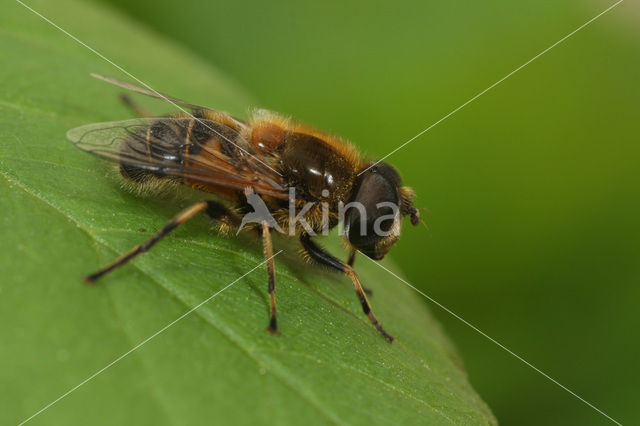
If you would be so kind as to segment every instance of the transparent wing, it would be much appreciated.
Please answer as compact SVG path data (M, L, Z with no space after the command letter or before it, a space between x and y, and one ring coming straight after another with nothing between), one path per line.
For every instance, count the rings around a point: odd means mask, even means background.
M136 85L132 83L122 81L112 78L92 73L91 76L98 79L130 91L170 102L170 103L188 108L192 110L210 110L215 111L213 109L184 101L161 93L154 90ZM240 124L240 120L236 120Z
M160 118L143 118L112 122L90 124L69 130L67 136L78 148L108 160L132 166L165 176L177 177L218 187L243 190L250 186L257 193L284 199L288 197L282 177L267 163L275 164L274 159L258 155L247 142L242 139L237 130L218 122L190 117L162 117Z

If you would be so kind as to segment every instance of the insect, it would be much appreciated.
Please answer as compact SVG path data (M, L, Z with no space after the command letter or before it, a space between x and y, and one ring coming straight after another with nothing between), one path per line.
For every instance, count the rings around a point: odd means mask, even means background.
M147 251L176 228L200 212L216 221L223 232L245 225L253 230L262 241L267 266L270 315L267 331L278 334L275 290L276 286L271 233L275 228L299 239L305 258L338 271L351 279L364 312L383 337L391 343L394 338L386 332L372 311L367 295L353 267L357 251L375 260L382 259L399 237L402 219L408 215L414 227L420 221L419 212L413 205L414 191L402 183L398 172L389 164L366 161L351 144L336 136L316 130L272 112L262 110L253 113L246 122L223 112L181 101L135 85L106 77L93 75L100 79L133 92L164 99L192 112L152 117L124 96L125 102L143 117L115 122L90 124L70 130L66 135L78 148L119 164L120 174L127 184L143 192L157 193L168 187L189 186L201 192L203 200L183 210L154 235L110 264L85 278L91 284L101 277ZM350 251L347 262L343 262L317 245L312 237L336 226L343 221L343 239ZM251 221L247 225L243 219L256 212L256 201L268 209L269 219ZM343 209L349 202L357 208ZM299 220L292 222L292 210Z

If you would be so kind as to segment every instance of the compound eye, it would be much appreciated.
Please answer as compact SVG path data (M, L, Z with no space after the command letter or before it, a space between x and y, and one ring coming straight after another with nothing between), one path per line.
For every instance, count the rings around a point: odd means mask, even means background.
M393 227L398 208L399 199L397 185L383 175L375 172L369 171L362 180L354 200L347 210L345 220L345 235L350 243L369 257L380 260L385 253L377 253L376 247L381 239L387 237L389 230Z

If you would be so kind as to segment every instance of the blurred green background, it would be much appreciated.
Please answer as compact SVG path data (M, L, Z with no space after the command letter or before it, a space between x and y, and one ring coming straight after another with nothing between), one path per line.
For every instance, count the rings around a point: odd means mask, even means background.
M638 423L640 326L637 304L640 297L640 176L638 172L640 105L640 4L627 0L389 158L416 192L430 230L406 226L402 240L390 254L402 266L410 282L620 422ZM192 49L226 72L259 100L259 106L277 110L349 138L370 156L380 158L614 3L605 1L505 1L294 2L290 0L235 2L102 0L120 8L140 22ZM608 420L445 312L433 309L464 355L471 382L504 425L521 424L608 424ZM390 277L380 276L393 285L402 285Z

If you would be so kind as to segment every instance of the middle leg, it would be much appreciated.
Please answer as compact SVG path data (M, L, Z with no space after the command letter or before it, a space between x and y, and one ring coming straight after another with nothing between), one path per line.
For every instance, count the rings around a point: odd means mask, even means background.
M275 335L279 335L279 332L277 328L277 316L275 290L275 274L273 248L270 232L270 228L267 222L262 222L260 232L263 243L264 255L267 260L268 284L268 290L270 301L270 319L267 331Z

